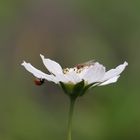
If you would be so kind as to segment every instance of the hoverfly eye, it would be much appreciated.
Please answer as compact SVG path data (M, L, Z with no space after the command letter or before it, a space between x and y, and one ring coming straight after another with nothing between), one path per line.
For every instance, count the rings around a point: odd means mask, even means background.
M35 85L39 86L43 84L45 80L43 79L35 79L34 81Z
M76 67L78 68L76 69L80 69L84 67L84 65L80 64L79 63Z

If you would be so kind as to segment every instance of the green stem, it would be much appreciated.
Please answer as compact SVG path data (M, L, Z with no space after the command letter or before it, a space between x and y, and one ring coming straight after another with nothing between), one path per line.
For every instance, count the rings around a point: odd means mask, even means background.
M71 136L72 126L72 119L74 110L74 106L76 99L77 98L74 98L70 97L70 105L69 110L69 114L68 118L69 116L68 121L68 129L67 140L71 140Z

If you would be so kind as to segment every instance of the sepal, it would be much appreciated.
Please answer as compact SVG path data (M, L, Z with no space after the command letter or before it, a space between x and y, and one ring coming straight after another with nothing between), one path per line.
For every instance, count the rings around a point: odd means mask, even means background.
M63 90L68 96L73 97L77 97L81 95L82 94L85 87L85 84L83 79L82 81L76 84L76 85L69 83L70 84L66 83L68 84L61 82L60 83L60 84Z

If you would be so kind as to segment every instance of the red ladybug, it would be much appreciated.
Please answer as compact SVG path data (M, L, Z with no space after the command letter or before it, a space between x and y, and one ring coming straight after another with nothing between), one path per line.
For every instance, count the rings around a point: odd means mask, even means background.
M43 84L45 81L45 79L35 79L34 81L35 85L39 86Z

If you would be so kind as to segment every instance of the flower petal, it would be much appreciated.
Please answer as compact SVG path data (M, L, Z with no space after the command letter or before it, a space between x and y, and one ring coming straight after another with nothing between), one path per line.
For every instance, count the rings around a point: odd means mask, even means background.
M106 85L117 82L117 81L120 76L119 74L118 76L116 76L100 84L97 86L102 86Z
M56 78L58 81L59 82L68 83L69 82L69 78L68 80L64 74L58 74L57 73Z
M80 79L78 75L77 75L75 71L70 71L72 72L69 72L65 74L57 74L56 77L59 82L67 83L76 84L82 81L82 79Z
M86 73L83 77L84 80L88 82L88 84L95 83L96 82L100 82L100 81L103 77L105 73L105 67L97 62L92 66L90 67L89 68Z
M63 71L61 66L56 62L52 60L48 59L47 59L42 55L40 53L40 55L42 59L43 63L50 73L54 74L55 75L59 74L63 74Z
M79 77L82 79L87 72L91 66L89 67L90 66L85 66L79 74L78 72Z
M26 63L24 60L23 63L21 65L25 67L25 69L31 73L36 77L40 79L45 79L49 81L51 81L57 83L58 83L57 79L52 75L48 75L39 70L34 67L29 63Z
M108 79L115 77L113 76L118 76L119 75L123 72L125 68L128 64L129 63L125 62L124 63L118 66L114 69L112 69L106 72L102 80L103 81L110 80Z
M75 71L72 71L65 74L66 77L69 81L70 82L74 84L76 84L82 81L82 80Z

